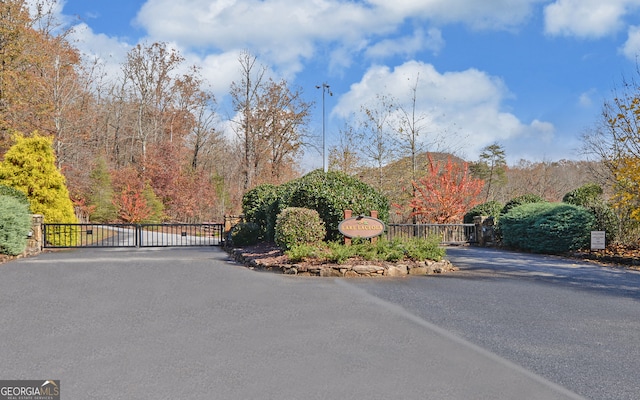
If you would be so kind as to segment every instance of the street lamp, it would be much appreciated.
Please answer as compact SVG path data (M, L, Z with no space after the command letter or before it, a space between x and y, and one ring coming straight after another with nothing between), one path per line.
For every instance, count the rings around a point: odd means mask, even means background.
M322 89L322 140L323 138L322 144L323 170L326 174L327 170L326 159L325 155L326 151L325 126L325 93L327 93L331 96L334 94L330 90L330 86L326 83L322 83L322 85L316 85L316 89Z

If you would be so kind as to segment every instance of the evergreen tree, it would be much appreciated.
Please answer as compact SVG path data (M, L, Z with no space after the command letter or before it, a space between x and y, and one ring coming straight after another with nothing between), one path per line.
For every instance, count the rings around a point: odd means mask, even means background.
M77 223L73 205L66 184L66 179L56 167L56 159L52 145L52 139L34 132L33 136L27 138L19 134L14 136L15 143L7 152L4 159L0 165L0 183L17 189L25 193L30 203L32 212L36 214L42 214L46 223Z
M89 197L89 204L93 210L90 215L91 222L111 222L117 220L118 216L116 207L114 204L114 192L111 177L108 170L106 162L103 158L100 158L97 164L90 174L91 186Z

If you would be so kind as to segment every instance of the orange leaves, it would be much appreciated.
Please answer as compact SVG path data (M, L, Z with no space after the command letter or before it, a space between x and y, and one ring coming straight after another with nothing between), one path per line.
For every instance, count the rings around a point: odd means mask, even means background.
M138 189L134 189L128 183L125 188L121 191L114 204L118 207L118 213L121 220L128 223L139 223L146 219L152 214L152 210L147 204L147 202L142 192Z
M484 181L472 177L466 164L454 163L450 157L445 165L435 162L429 154L429 161L427 175L413 182L413 197L408 206L412 209L411 216L416 216L421 223L454 223L462 221L465 212L479 203L479 195L484 185Z

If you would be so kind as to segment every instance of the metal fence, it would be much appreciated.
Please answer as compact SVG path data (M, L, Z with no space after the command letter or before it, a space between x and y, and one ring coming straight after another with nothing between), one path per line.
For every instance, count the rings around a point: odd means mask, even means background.
M425 238L432 235L436 235L440 237L443 244L456 244L477 243L476 225L472 224L388 224L386 234L387 239L402 238Z
M48 223L43 225L44 248L101 247L175 247L198 246L219 246L223 244L223 234L224 224L211 223L191 224L60 224Z

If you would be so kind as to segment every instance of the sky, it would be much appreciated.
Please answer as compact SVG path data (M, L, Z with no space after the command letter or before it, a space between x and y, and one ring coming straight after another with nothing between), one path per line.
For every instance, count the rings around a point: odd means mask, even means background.
M323 120L327 147L337 143L339 131L362 106L375 107L377 95L390 96L406 108L410 107L413 87L416 95L416 110L426 123L422 135L432 146L429 150L450 149L469 161L476 161L483 148L496 142L504 148L509 165L522 159L534 162L583 159L579 137L598 122L603 104L623 78L636 74L636 59L640 52L640 0L216 0L58 0L57 13L66 26L74 28L73 39L82 53L99 58L114 75L129 49L139 43L165 42L180 51L190 65L197 65L218 99L220 113L230 113L229 86L239 79L239 53L248 50L276 76L303 90L305 100L314 102L310 131L322 137ZM322 168L322 151L309 151L305 157L306 169ZM323 111L322 83L329 85L332 95L325 91Z

